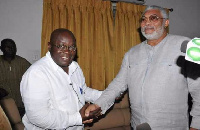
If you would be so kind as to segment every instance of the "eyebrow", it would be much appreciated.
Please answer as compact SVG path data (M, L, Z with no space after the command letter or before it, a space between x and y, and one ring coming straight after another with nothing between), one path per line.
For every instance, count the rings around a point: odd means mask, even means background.
M154 15L159 16L156 14L151 14L150 16ZM142 17L146 17L144 14Z

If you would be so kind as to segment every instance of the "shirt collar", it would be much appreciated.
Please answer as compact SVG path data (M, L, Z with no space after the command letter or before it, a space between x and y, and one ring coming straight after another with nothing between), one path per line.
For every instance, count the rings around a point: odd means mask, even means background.
M147 43L147 40L146 40L143 42L145 46L147 46L149 48L158 48L158 47L162 45L160 44L164 44L167 40L169 36L167 35L169 35L168 33L164 39L161 39L163 40L159 42L161 43L156 44L158 45L152 46Z

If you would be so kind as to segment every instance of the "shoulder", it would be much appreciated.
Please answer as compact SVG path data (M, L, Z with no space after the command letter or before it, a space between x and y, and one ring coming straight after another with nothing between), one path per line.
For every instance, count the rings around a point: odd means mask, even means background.
M32 64L30 68L33 69L46 68L47 68L51 67L50 63L48 62L50 62L48 58L45 56L43 57L37 61Z
M129 49L125 54L123 60L125 61L129 59L130 59L130 56L132 60L136 60L137 59L142 58L146 51L145 50L145 46L146 42L144 40L143 42L136 45Z
M168 41L181 42L186 40L189 41L191 40L191 38L184 36L178 35L168 34L167 38L168 36Z
M136 53L138 54L140 52L145 52L143 50L145 49L144 46L146 43L146 41L144 41L136 45L129 49L127 53L125 54L128 55Z
M49 63L48 58L44 57L42 58L31 65L26 72L26 75L39 75L37 76L42 75L44 75L48 72L52 70L53 70L53 66L50 64Z
M78 69L81 70L81 69L79 65L76 61L72 61L72 62L69 67L70 69L74 71Z
M0 55L0 61L4 60L3 59L3 55Z
M168 34L166 38L166 41L164 45L165 49L166 50L170 49L171 50L179 50L179 52L181 47L182 49L182 45L189 42L191 39L188 37L183 36L179 35Z
M30 62L24 58L18 55L16 55L15 58L15 60L21 63L26 63L30 64Z
M79 67L80 68L79 64L77 63L79 62L73 61L72 61L71 65L75 67Z
M26 60L26 59L18 55L17 55L14 57L18 60Z

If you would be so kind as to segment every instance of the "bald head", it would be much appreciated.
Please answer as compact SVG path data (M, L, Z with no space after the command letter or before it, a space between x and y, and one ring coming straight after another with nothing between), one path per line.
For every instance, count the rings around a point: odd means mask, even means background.
M51 33L50 39L50 43L52 44L56 43L55 42L62 34L66 34L68 36L66 37L71 37L73 40L73 42L76 46L76 39L74 35L70 30L64 28L60 28L55 30Z
M73 33L67 29L61 28L60 28L53 31L50 38L50 42L48 44L48 48L52 58L56 64L60 66L64 70L68 73L68 67L72 62L73 61L76 54L76 41L75 37Z

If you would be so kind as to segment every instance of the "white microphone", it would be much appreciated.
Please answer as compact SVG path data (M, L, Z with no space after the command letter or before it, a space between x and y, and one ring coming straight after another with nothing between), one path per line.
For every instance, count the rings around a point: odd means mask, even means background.
M149 124L148 123L144 123L142 124L141 124L137 126L136 125L136 130L151 130L151 128Z
M199 64L200 64L200 38L195 38L189 41L185 40L185 42L184 40L181 46L181 52L186 53L185 58L187 61L193 62Z

